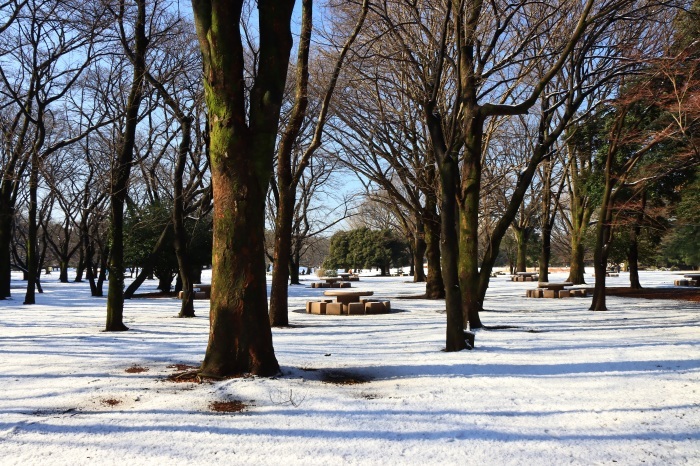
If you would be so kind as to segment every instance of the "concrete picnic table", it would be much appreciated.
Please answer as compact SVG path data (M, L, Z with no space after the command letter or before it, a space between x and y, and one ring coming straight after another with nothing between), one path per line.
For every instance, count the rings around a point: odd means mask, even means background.
M533 281L537 280L539 276L538 272L516 272L515 274L511 276L511 281L518 282L529 281Z
M340 277L318 277L319 280L322 280L326 282L331 284L334 283L341 281L343 279Z
M338 276L344 280L347 280L352 274L348 272L344 272L342 273L338 273Z
M700 280L700 274L685 274L684 277L685 278L692 280Z
M541 282L539 283L538 284L538 288L542 288L550 290L560 291L569 286L573 286L573 282Z
M359 303L361 297L366 296L370 296L374 295L372 291L343 291L329 290L324 292L324 296L335 296L337 302L346 305L350 303Z
M564 290L565 287L573 286L573 282L540 282L537 289L527 290L526 295L527 297L542 298L559 298L572 296L569 290Z

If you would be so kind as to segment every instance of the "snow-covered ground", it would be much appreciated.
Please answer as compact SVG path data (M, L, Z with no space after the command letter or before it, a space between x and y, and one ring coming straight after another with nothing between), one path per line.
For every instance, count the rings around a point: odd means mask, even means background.
M275 352L285 375L275 378L243 378L202 385L164 381L174 363L198 364L203 357L208 335L208 301L197 301L195 319L177 319L178 301L171 299L134 299L126 302L125 320L131 331L104 334L105 298L90 298L87 284L58 284L56 274L43 278L45 292L34 306L22 306L24 283L16 276L13 300L0 301L0 464L273 464L550 464L700 464L700 305L696 303L608 297L609 312L594 313L587 310L591 299L548 300L523 298L531 283L512 283L503 277L493 278L482 318L487 325L513 326L517 328L477 332L475 352L443 353L445 325L444 302L399 298L422 293L424 285L409 283L410 277L383 278L365 277L353 286L391 299L394 314L350 317L289 313L293 328L273 330ZM291 288L290 309L301 310L307 298L319 296L323 290L297 286ZM237 399L249 406L241 413L216 413L210 409L211 402ZM648 286L671 286L673 273L644 272L641 281ZM370 379L366 384L331 385L322 380L330 373ZM626 285L627 273L609 280L609 285ZM150 370L127 374L126 369L137 364ZM564 280L565 274L555 274L550 281Z

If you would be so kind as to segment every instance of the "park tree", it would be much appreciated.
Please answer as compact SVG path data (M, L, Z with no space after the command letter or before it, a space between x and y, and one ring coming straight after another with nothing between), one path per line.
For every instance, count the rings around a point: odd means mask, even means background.
M146 0L136 0L136 13L131 9L127 10L125 2L120 2L115 15L124 52L131 62L133 69L133 74L125 110L124 126L120 135L111 175L110 200L111 205L109 279L107 306L106 331L124 331L129 329L123 322L124 298L124 208L126 200L129 180L134 154L136 131L139 119L139 112L144 92L144 77L146 69L146 56L149 39L146 34L146 25L147 11ZM127 36L127 27L133 26L133 37Z
M193 0L192 5L203 61L205 96L209 114L209 135L214 208L213 261L209 344L199 373L204 376L221 377L244 373L269 376L278 373L279 366L274 354L271 331L267 310L264 243L265 199L271 176L281 108L292 42L290 25L294 1L259 0L257 4L259 45L254 62L247 63L255 72L248 73L240 23L245 1ZM252 82L252 88L246 88L246 82Z
M358 13L352 6L347 10L337 9L335 14L341 14L353 19L357 18L353 29L340 49L332 67L331 76L320 97L320 103L310 142L306 143L302 139L304 122L309 116L309 63L312 38L314 1L310 0L302 0L302 25L295 72L295 91L294 102L287 123L281 132L281 139L278 146L276 164L276 177L274 185L276 208L273 271L269 315L271 326L288 326L288 283L292 259L293 235L297 188L316 151L321 147L323 133L328 117L330 104L344 61L364 22L369 6L369 0L363 0Z

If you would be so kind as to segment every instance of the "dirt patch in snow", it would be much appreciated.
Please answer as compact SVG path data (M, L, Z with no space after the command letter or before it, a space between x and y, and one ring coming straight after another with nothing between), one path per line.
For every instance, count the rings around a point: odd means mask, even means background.
M238 400L233 400L229 401L210 402L209 408L213 411L221 413L236 413L244 411L247 405L242 402Z
M700 288L649 288L635 289L628 287L612 287L606 289L607 294L613 296L650 299L672 299L696 302L700 302Z
M112 398L108 398L110 399L103 399L101 400L101 404L108 406L116 406L122 403L120 402L122 401Z
M146 367L143 367L138 365L134 365L124 370L127 373L139 373L148 372L150 368Z
M350 385L361 384L369 382L371 380L367 377L362 375L346 372L334 371L332 372L324 372L321 380L326 383L329 383L339 385Z

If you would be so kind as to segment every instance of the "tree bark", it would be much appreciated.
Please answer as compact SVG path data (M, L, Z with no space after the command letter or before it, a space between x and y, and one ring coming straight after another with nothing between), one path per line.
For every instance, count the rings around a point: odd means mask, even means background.
M205 94L209 111L209 133L214 210L213 260L209 343L200 371L200 375L219 378L246 373L267 376L279 373L279 366L274 354L271 330L267 309L264 238L265 199L272 172L272 165L280 111L292 43L290 24L294 0L259 0L258 9L260 46L257 73L249 99L245 99L244 54L239 25L243 1L193 0L193 10L204 63Z
M431 212L425 220L425 229L426 255L428 267L428 271L426 279L426 299L445 299L445 288L441 269L440 238L440 221L434 204L428 212Z
M35 290L38 280L37 276L40 272L39 267L39 258L37 252L38 233L37 216L37 201L38 179L38 155L34 149L31 155L31 161L29 185L28 233L27 236L27 285L25 297L23 305L31 305L35 304Z
M413 261L413 282L426 282L426 274L423 266L427 245L425 238L425 227L421 219L418 219L417 223L418 223L414 237L414 242L412 254Z
M132 60L133 74L130 91L127 102L124 132L121 137L119 152L112 174L111 195L111 235L108 294L107 301L107 315L105 331L124 331L129 329L123 322L124 298L124 250L123 237L124 207L127 195L128 184L133 157L136 128L138 121L140 104L142 99L144 75L146 70L145 60L146 50L148 42L145 34L146 12L145 0L136 0L137 6L137 17L134 27L134 47ZM124 7L121 3L122 19Z
M3 182L2 190L0 192L0 299L11 298L11 249L12 235L13 209L10 204L8 196L5 195L5 186L6 182Z

